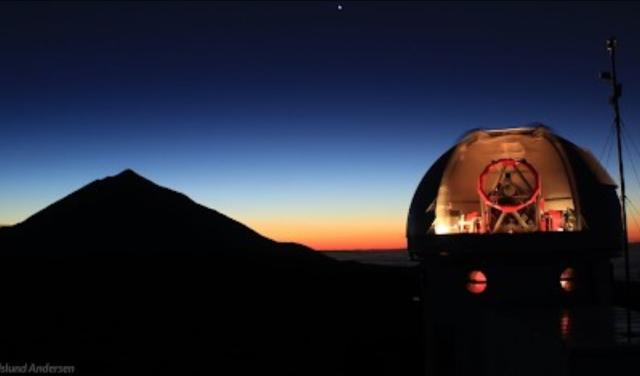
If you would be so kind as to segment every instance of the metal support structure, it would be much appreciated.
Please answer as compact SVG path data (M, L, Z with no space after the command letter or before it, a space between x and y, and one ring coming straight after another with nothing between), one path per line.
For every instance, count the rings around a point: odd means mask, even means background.
M627 335L629 342L631 339L631 316L629 306L631 296L630 291L630 278L629 247L627 225L626 200L627 200L625 184L622 141L621 116L620 117L619 99L621 95L622 85L617 81L616 62L616 55L617 41L615 37L611 37L606 41L607 50L610 56L611 72L601 72L601 78L611 82L612 90L612 94L609 99L614 111L614 121L617 138L617 150L621 193L622 225L622 243L624 258L625 282L625 297L627 305L626 315L627 327Z

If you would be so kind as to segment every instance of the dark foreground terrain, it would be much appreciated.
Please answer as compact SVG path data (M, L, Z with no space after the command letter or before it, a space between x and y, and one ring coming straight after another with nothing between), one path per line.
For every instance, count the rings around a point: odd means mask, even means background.
M156 185L128 170L117 176L96 181L38 213L15 227L0 229L0 284L3 288L0 322L0 362L14 364L27 362L72 365L79 374L228 374L329 375L417 375L422 371L419 304L411 299L417 295L417 280L412 268L379 266L336 261L300 245L275 243L217 212L198 205L184 196Z
M108 374L145 371L168 372L227 370L240 374L251 372L277 372L281 374L382 374L386 375L415 374L420 367L418 306L411 301L413 282L403 271L342 265L276 267L259 264L234 264L229 260L198 255L183 255L167 252L160 255L135 253L125 249L119 255L4 259L0 281L5 288L3 296L1 353L3 361L20 362L28 361L73 364L81 371L102 372Z

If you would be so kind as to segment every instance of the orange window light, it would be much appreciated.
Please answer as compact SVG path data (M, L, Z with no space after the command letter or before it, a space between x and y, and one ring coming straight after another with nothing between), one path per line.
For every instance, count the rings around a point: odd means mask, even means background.
M563 290L567 292L570 292L574 290L576 286L575 285L575 271L573 268L569 267L570 268L567 268L561 273L560 278L560 285Z
M467 285L466 286L468 291L474 294L478 294L482 293L486 290L487 286L487 280L486 276L483 272L478 270L474 270L469 273Z

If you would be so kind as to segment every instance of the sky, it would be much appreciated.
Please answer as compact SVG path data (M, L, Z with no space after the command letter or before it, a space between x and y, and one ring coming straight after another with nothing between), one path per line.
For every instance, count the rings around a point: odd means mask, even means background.
M591 150L617 179L614 154L606 151L612 120L608 84L597 79L599 71L609 69L605 41L611 35L618 37L618 76L623 85L622 114L629 137L628 161L640 160L634 146L640 144L640 4L611 2L525 3L349 2L321 1L313 2L67 2L0 2L0 161L0 224L16 224L58 199L92 181L130 168L159 184L183 192L196 201L228 215L277 240L301 242L318 249L404 248L407 210L417 184L433 162L470 128L498 128L541 122L572 141ZM640 179L630 171L628 178L631 201L640 209ZM629 224L632 239L640 240L640 213L631 208Z

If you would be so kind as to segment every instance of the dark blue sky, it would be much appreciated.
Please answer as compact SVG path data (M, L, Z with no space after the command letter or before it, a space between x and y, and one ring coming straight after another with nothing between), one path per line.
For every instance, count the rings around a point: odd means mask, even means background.
M612 118L607 102L609 88L596 75L609 64L603 41L612 34L619 38L619 75L624 85L623 116L631 133L637 137L640 120L640 5L631 3L494 3L344 2L340 12L335 1L318 2L140 3L0 3L0 174L0 223L14 223L90 180L130 167L166 186L171 186L276 238L319 244L339 244L331 223L361 223L349 233L366 238L366 228L393 227L391 245L401 241L405 213L414 188L428 166L466 130L478 127L506 127L541 121L600 156ZM326 243L297 234L326 231ZM303 229L291 224L308 223Z

